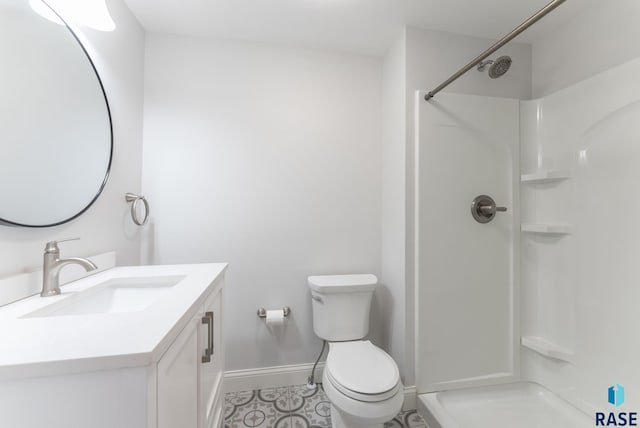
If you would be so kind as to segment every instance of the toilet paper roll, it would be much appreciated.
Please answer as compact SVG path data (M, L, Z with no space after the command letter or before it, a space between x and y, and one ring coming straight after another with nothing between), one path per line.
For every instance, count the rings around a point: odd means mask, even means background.
M266 317L265 321L268 326L276 326L284 324L285 320L284 312L283 308L278 310L266 310Z

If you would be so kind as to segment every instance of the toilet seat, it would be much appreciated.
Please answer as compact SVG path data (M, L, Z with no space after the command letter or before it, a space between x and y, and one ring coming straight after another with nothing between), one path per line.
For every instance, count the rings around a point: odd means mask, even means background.
M383 393L379 394L366 394L351 390L339 384L331 374L330 370L325 369L328 380L334 388L347 397L358 401L367 402L379 402L387 400L395 396L400 388L399 384L392 389Z
M388 400L396 395L401 385L398 367L393 359L385 352L368 341L351 341L347 342L331 342L325 370L327 379L339 392L352 399L365 402L378 402Z

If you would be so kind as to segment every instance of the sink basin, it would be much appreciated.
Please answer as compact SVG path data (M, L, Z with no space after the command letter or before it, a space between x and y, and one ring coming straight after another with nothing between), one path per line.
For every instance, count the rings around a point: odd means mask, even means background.
M81 315L118 313L135 312L142 311L180 282L186 276L159 276L156 277L114 278L72 295L67 298L26 315L24 318L34 318Z

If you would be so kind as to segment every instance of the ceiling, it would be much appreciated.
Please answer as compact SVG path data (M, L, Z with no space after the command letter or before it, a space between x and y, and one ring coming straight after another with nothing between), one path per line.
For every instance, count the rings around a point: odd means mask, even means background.
M446 31L480 37L500 38L549 2L551 0L124 0L147 31L152 32L212 37L326 49L382 56L405 24L422 28ZM569 0L516 39L521 42L532 42L537 37L565 23L595 0Z

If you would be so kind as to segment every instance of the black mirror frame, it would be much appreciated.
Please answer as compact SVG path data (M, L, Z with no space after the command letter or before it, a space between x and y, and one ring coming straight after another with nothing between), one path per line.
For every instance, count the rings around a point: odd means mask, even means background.
M44 228L58 226L70 222L86 212L95 202L102 193L110 175L113 158L114 145L112 116L110 107L104 86L101 78L94 63L86 49L76 34L63 18L47 3L44 0L43 2L61 21L82 50L88 60L95 75L103 95L107 112L109 124L110 144L109 158L106 171L105 176L96 194L87 205L74 215L70 217L54 223L40 225L24 224L17 222L4 219L0 217L0 224L15 227Z

